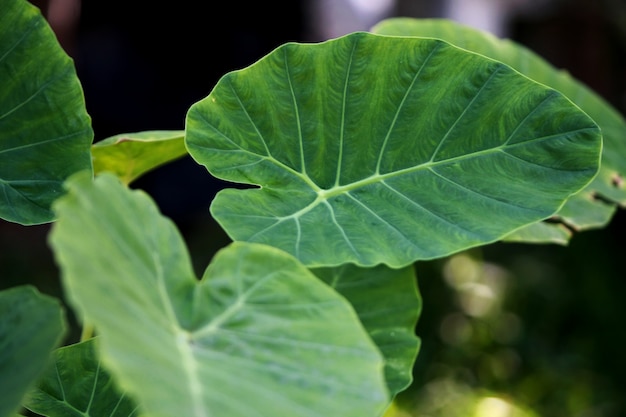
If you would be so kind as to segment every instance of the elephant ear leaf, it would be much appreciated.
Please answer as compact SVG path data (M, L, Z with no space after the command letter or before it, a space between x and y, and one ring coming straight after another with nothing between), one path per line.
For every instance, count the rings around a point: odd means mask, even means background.
M331 416L356 417L379 416L390 401L384 375L384 359L350 304L345 298L319 279L291 255L270 246L243 242L234 242L217 253L200 280L196 278L186 246L174 223L160 214L153 200L144 192L130 189L109 173L99 174L93 181L82 172L68 180L69 192L55 203L60 218L53 226L50 238L70 302L86 321L93 324L99 335L98 350L102 363L123 391L127 391L146 414L155 417L188 416L209 417L290 416L322 417Z
M499 239L521 227L553 215L569 196L587 185L597 173L602 139L596 123L559 92L532 81L505 64L434 39L384 36L359 32L318 44L285 44L248 68L226 74L207 97L191 107L187 115L186 143L191 156L213 175L226 180L261 186L255 189L226 189L217 194L210 211L232 239L269 244L291 253L309 266L333 266L348 262L367 267L381 263L397 268L418 260L436 258Z
M572 230L577 231L603 227L610 221L618 207L626 207L626 157L626 119L602 97L565 71L557 69L541 57L524 46L508 39L500 39L487 32L482 31L445 19L419 19L402 17L383 20L372 28L373 33L400 36L414 36L440 38L462 48L476 52L505 63L534 80L560 91L594 119L601 129L603 137L603 147L600 171L591 183L578 193L572 196L550 222L536 223L515 232L504 239L508 241L529 241L567 243L572 235Z
M82 88L78 80L72 60L62 49L52 31L38 9L24 0L8 0L2 2L2 12L0 16L0 27L12 29L0 31L0 78L2 82L0 93L0 218L25 225L46 223L55 219L50 204L63 193L63 182L74 172L91 169L90 145L93 139L91 120L86 111Z

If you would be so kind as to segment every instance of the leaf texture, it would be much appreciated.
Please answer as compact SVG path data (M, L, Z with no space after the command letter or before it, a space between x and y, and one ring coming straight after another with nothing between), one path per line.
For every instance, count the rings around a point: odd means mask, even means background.
M596 124L560 93L531 81L504 64L458 48L440 40L382 36L365 33L356 33L318 44L286 44L248 68L225 75L206 98L192 106L187 115L186 142L190 154L212 174L225 180L261 186L257 189L220 191L212 203L211 212L232 239L269 244L293 254L309 266L335 266L349 261L365 267L382 263L399 268L417 260L437 258L466 248L498 240L514 230L552 215L570 195L588 184L597 172L602 138Z
M0 17L0 74L2 85L0 89L0 218L25 225L46 223L55 219L50 204L63 193L62 182L75 172L91 168L90 146L93 139L91 120L86 111L82 88L77 77L71 58L64 52L40 11L25 0L7 0L2 2Z
M140 415L137 405L125 394L120 392L110 375L101 363L96 350L97 339L90 340L60 348L55 351L50 365L38 383L36 388L30 392L24 404L27 409L45 417L136 417Z
M560 91L594 119L601 129L603 136L603 147L600 171L591 183L582 191L571 197L553 219L558 219L569 228L578 231L603 227L610 221L618 207L626 207L626 149L626 119L610 104L602 97L564 70L559 70L535 53L524 46L508 39L500 39L488 33L445 19L419 19L402 17L386 19L380 22L371 29L374 33L399 36L418 36L439 38L458 46L503 62L511 66L530 78ZM539 226L530 225L526 230L520 230L506 237L505 240L528 241L553 241L556 234L561 234L564 226L553 222ZM565 239L562 243L566 243L570 238L564 235Z
M338 267L313 269L314 273L350 301L364 326L385 357L385 375L390 394L394 396L409 386L413 379L413 366L420 347L420 340L415 333L415 328L422 309L422 302L418 289L414 268L410 266L400 269L392 269L382 265L372 268L360 268L349 264Z
M349 416L378 416L388 404L388 393L384 378L382 357L347 300L316 277L289 254L265 245L236 242L216 254L200 282L196 279L182 238L172 222L161 215L152 200L142 191L131 191L110 174L100 174L93 183L87 175L77 175L69 180L70 192L55 204L59 219L52 230L51 243L63 272L63 281L73 305L100 334L101 358L120 386L135 398L148 415L158 417L262 417L295 415L304 417Z
M25 285L0 291L0 390L2 397L0 404L0 417L12 416L20 407L24 396L44 372L54 349L60 345L66 333L66 319L60 301L40 293L36 288L29 285Z

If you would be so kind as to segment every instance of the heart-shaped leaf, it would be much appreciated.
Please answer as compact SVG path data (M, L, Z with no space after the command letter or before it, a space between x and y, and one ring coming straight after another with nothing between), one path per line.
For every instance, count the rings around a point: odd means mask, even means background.
M461 49L441 40L382 36L365 33L356 33L318 44L286 44L248 68L224 75L207 98L193 105L187 115L186 143L191 155L215 176L234 182L261 185L260 189L222 190L211 205L211 213L233 239L269 244L291 253L310 266L332 266L350 262L365 266L385 263L393 267L405 266L416 260L441 257L466 248L495 241L521 227L553 215L570 195L587 185L597 172L602 138L596 124L561 94L528 79L504 64Z
M59 301L49 296L41 294L38 290L33 287L27 285L0 291L0 392L2 396L0 403L0 417L12 416L20 407L23 397L44 371L53 350L61 343L66 331L66 324L64 312Z
M236 242L218 253L199 282L195 278L189 256L179 233L172 222L161 215L152 200L143 192L129 190L113 176L104 174L91 181L88 175L79 175L69 181L70 192L55 205L59 218L51 233L51 241L71 303L99 332L102 360L123 388L128 390L150 416L238 417L272 416L378 416L388 403L382 357L347 300L321 281L289 254L265 245Z
M414 268L410 266L400 269L392 269L382 265L371 268L360 268L350 264L339 267L314 269L314 273L344 296L351 302L364 326L385 357L385 374L389 390L392 396L408 387L413 380L412 371L420 346L420 342L415 333L415 327L421 311L422 304L417 285Z
M147 131L117 135L98 142L92 146L93 166L96 175L102 172L111 172L118 176L125 184L129 184L140 176L162 165L175 160L187 154L184 142L184 131Z
M440 38L458 46L506 63L530 78L556 89L564 94L595 120L602 130L604 144L600 171L591 183L583 190L570 198L556 216L575 231L603 227L610 221L618 205L626 207L626 147L626 121L618 111L599 95L565 71L557 69L537 54L522 45L507 39L500 39L488 33L445 19L419 19L402 17L383 20L371 29L374 33L400 36L419 36ZM553 241L555 235L561 235L563 227L554 222L541 226L532 225L509 236L505 240L526 240Z
M2 84L0 91L0 218L26 225L44 223L53 220L53 213L50 208L52 202L63 193L62 184L69 175L80 170L91 169L90 147L93 137L90 118L86 111L82 88L77 77L72 60L65 53L39 10L25 0L4 0L0 17L0 77Z
M36 388L31 391L24 402L24 406L29 410L46 417L130 417L139 415L137 407L129 397L120 393L111 377L101 364L95 349L96 339L91 340L57 349L54 353L52 362L43 376L39 381Z

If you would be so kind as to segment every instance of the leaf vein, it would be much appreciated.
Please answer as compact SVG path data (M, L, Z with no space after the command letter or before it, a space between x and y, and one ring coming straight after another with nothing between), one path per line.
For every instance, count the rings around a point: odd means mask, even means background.
M345 129L346 107L348 91L349 80L353 62L354 58L354 54L357 45L357 41L355 39L350 55L346 72L344 84L342 102L341 117L339 137L339 151L336 172L335 186L339 185L340 181L341 173L343 162L343 155L344 139Z
M266 156L270 157L274 159L271 153L267 143L265 139L259 130L258 127L249 113L234 87L232 82L229 77L229 85L233 94L237 100L239 105L245 114L248 120L254 129L260 141L263 145L266 152Z
M441 148L443 144L449 136L459 122L464 116L487 86L495 76L503 67L502 65L499 65L490 75L466 106L464 109L454 122L448 129L433 152L430 158L429 162L434 162L437 155Z
M340 232L344 240L353 253L358 257L360 256L356 249L348 237L344 229L338 222L336 218L334 210L331 204L327 200L323 200L323 202L327 207L331 216L332 221Z
M384 139L378 157L376 168L376 175L380 174L380 169L383 157L392 131L397 121L399 115L405 103L407 98L410 94L416 81L419 77L427 64L432 58L436 51L441 48L441 43L437 43L424 60L422 64L414 76L398 107Z
M436 218L445 223L465 233L474 236L478 236L475 232L468 229L462 226L443 217L437 213L419 204L415 201L411 199L401 192L396 189L392 187L384 181L380 181L383 185L403 199L407 201L412 205Z

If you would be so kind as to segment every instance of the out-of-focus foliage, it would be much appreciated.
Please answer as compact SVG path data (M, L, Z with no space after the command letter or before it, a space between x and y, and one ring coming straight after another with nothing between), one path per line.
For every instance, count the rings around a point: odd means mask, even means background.
M622 389L625 383L626 367L620 360L620 347L626 343L626 333L620 330L626 310L621 300L626 285L619 271L619 252L624 242L615 229L589 231L573 240L568 248L552 245L497 244L460 254L441 260L417 264L417 271L424 300L424 310L416 331L424 340L414 371L415 383L397 399L401 410L411 416L447 417L462 416L577 416L620 417L626 410Z

